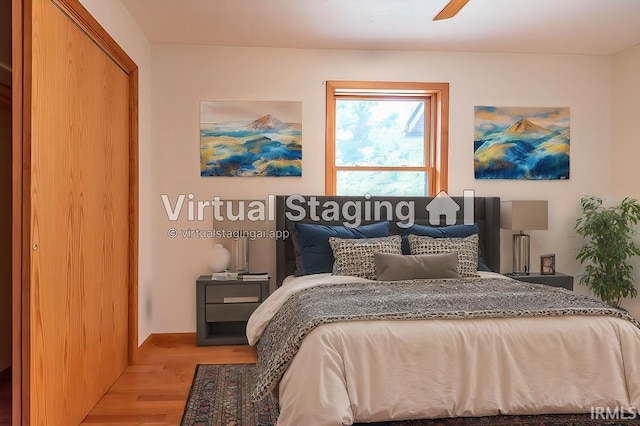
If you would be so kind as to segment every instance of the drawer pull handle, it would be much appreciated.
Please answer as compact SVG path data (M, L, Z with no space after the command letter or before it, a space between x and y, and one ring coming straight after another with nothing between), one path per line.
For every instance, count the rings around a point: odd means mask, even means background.
M223 299L223 303L227 304L228 303L252 303L259 302L259 298L256 296L251 296L247 297L226 297Z

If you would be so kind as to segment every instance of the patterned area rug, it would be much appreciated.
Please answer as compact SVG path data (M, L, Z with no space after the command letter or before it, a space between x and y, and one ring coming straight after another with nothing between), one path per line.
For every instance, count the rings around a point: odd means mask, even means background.
M201 364L197 366L181 424L181 426L275 426L278 415L278 405L274 398L268 397L254 405L250 400L252 375L254 364L220 365ZM632 420L592 420L589 414L573 414L569 415L504 416L468 418L418 420L362 424L362 426L455 426L471 425L498 426L504 425L551 426L604 426L640 424L640 419Z

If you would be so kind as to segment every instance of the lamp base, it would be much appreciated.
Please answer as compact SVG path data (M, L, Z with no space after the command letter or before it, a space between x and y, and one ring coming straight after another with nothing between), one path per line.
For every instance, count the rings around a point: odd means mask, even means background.
M529 275L530 271L530 236L526 234L521 233L513 235L513 275Z
M248 236L243 233L237 237L232 240L231 267L232 272L244 273L249 271L249 244L250 240Z

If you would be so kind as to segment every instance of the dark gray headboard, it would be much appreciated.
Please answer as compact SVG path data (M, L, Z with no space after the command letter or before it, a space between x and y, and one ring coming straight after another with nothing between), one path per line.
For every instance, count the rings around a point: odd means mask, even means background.
M286 213L290 212L298 215L301 208L305 210L306 216L300 222L328 225L343 225L343 220L337 221L319 222L312 220L309 216L310 207L306 201L313 197L322 206L324 202L331 200L336 202L341 207L346 202L359 202L364 206L366 201L370 205L376 201L388 201L395 208L399 202L413 202L414 222L418 224L428 225L429 221L426 207L434 199L430 197L371 197L333 196L295 196L304 198L303 202L295 201L295 209L291 209L286 202L288 195L277 195L276 200L276 229L280 231L290 231L293 227L294 222L287 217ZM473 201L474 209L474 222L480 226L479 242L479 250L489 268L493 271L500 272L500 199L496 197L475 197ZM295 254L291 235L286 239L278 239L276 243L276 285L279 287L286 276L294 274L295 268ZM464 209L460 208L456 215L456 223L464 223ZM399 229L396 222L391 220L391 234L397 234ZM464 206L463 197L451 197L460 206ZM361 224L373 223L377 220L362 220ZM445 218L441 217L441 225L445 225Z

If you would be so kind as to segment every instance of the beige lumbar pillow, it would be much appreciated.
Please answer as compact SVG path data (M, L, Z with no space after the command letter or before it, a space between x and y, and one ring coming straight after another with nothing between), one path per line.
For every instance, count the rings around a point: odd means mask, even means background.
M404 255L375 252L375 259L376 279L382 281L394 281L416 279L455 278L460 278L460 274L457 272L458 264L458 254L455 252L440 254Z

